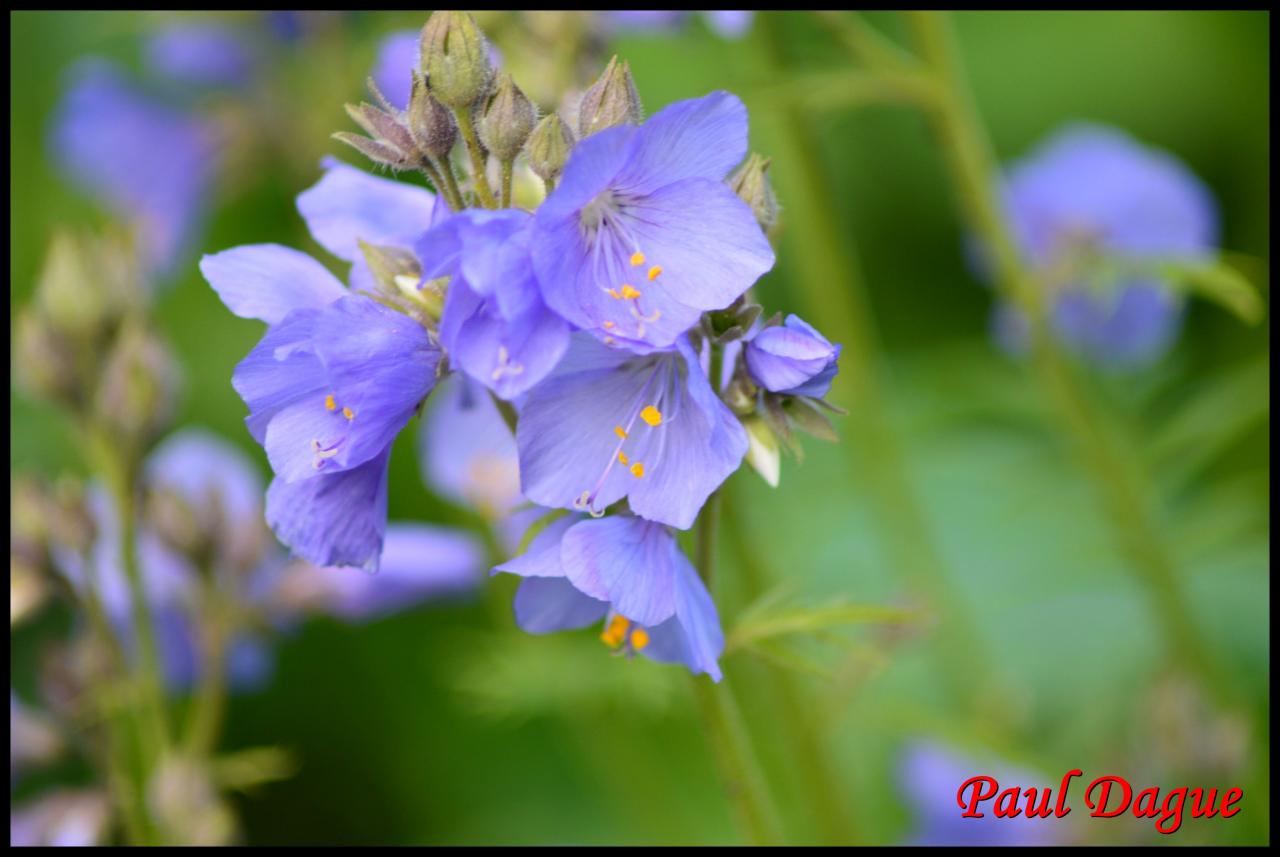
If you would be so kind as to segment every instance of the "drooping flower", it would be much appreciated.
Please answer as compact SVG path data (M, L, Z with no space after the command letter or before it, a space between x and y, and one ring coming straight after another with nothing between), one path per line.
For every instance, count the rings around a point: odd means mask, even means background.
M669 346L707 311L726 307L773 265L774 253L750 210L723 181L747 153L747 113L739 98L721 91L702 98L675 103L658 112L640 127L621 125L594 134L576 145L557 187L537 211L531 245L534 267L546 304L573 324L605 340L639 350Z
M167 272L190 242L207 202L217 163L217 146L212 128L196 116L161 102L139 90L113 63L91 58L78 64L71 73L71 84L59 104L52 123L51 142L57 163L67 174L132 226L146 268L160 274Z
M532 634L586 627L604 619L603 641L616 651L637 652L660 662L685 664L694 674L705 673L718 682L722 676L717 659L723 650L723 636L714 603L697 573L681 551L672 532L665 526L625 514L598 519L567 516L551 523L532 542L527 552L493 569L524 577L513 602L518 625Z
M978 845L1013 846L1036 846L1064 844L1064 823L1055 818L1030 818L1025 815L998 819L988 808L982 818L963 818L957 804L957 793L963 783L971 777L981 774L993 776L1001 783L1015 783L1025 787L1043 788L1048 785L1040 775L1003 766L998 770L932 741L917 740L908 745L899 761L898 778L904 796L914 811L914 831L906 844L930 846Z
M1065 128L1008 170L1000 188L1011 228L1025 264L1037 274L1050 293L1050 323L1065 345L1104 364L1133 365L1150 362L1163 354L1176 338L1183 313L1183 302L1156 273L1121 275L1119 281L1106 285L1108 264L1205 260L1213 255L1218 236L1217 209L1205 185L1171 155L1142 145L1119 130L1082 123ZM998 305L993 322L999 342L1018 352L1026 346L1027 319L1013 307Z
M754 381L765 389L773 392L821 398L826 395L837 372L840 347L831 343L809 324L792 314L788 316L783 324L762 327L748 339L744 351L745 362Z
M168 24L150 36L146 46L146 63L151 72L162 79L190 86L213 87L238 87L247 84L253 75L255 63L245 36L234 28L210 21L197 22L181 21Z
M683 529L690 528L707 497L737 468L748 446L743 426L712 390L696 355L685 339L674 349L639 356L605 346L579 332L555 373L531 391L520 411L517 433L523 493L533 502L553 508L578 508L600 515L608 506L626 497L633 512L647 519Z
M533 273L529 255L531 217L518 210L487 211L469 210L451 216L423 236L416 246L425 281L449 275L449 285L440 328L441 344L448 350L452 364L502 397L509 400L526 392L553 369L568 345L570 327L544 304Z

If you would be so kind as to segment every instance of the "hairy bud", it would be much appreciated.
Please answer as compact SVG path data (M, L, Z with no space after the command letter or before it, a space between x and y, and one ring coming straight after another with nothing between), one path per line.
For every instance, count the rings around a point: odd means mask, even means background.
M579 110L579 134L582 139L607 128L623 124L638 124L642 118L642 108L628 64L614 56L598 80L584 93Z
M487 41L471 14L455 11L435 11L420 33L421 67L427 75L434 95L444 105L459 110L468 109L488 91L492 76Z
M760 226L767 232L776 224L778 213L777 199L767 175L771 160L753 152L747 159L732 175L729 180L730 187L740 198L750 206Z
M174 408L178 381L174 361L168 349L156 334L138 322L132 322L122 329L108 355L94 405L96 417L123 440L143 446L166 426Z
M515 83L510 74L502 73L496 87L485 108L478 124L478 130L482 143L500 162L509 162L513 160L528 140L537 120L535 107Z
M542 119L537 125L526 143L525 150L529 160L530 167L536 175L544 181L553 181L558 180L575 142L573 134L557 113L553 112Z
M414 142L420 152L434 159L447 158L457 139L458 133L457 125L451 112L434 97L425 78L415 71L413 78L408 114L407 126Z

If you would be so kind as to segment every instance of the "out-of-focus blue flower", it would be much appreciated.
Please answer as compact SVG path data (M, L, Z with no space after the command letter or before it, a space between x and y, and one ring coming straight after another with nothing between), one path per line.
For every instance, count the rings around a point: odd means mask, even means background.
M147 42L145 56L149 70L161 78L187 85L205 87L239 87L248 84L254 72L255 62L243 33L233 28L209 21L201 22L184 21L168 24L150 36Z
M669 32L684 26L693 14L689 11L631 10L613 10L603 13L608 29L620 32ZM709 27L718 35L726 39L739 39L748 32L754 19L754 12L750 10L709 10L701 12Z
M532 242L533 265L546 303L567 320L606 341L639 350L669 346L708 310L722 309L748 289L774 263L773 251L750 210L724 183L724 178L746 155L748 113L739 98L720 91L703 98L679 102L661 110L640 127L617 126L592 135L575 146L558 186L537 211Z
M1062 844L1064 822L1052 817L1043 819L1025 817L997 818L986 808L983 818L962 818L962 808L957 806L957 791L967 779L980 775L993 776L1002 784L1042 788L1047 784L1042 776L1004 766L998 769L960 754L932 741L915 741L908 745L901 758L898 770L899 783L908 804L914 809L915 819L914 831L907 844L918 845L960 845L1033 846Z
M429 600L472 592L484 578L485 551L480 541L466 532L433 526L393 522L387 528L380 566L376 574L358 573L349 568L320 568L299 563L291 565L279 577L272 598L276 604L285 605L290 614L296 611L323 612L350 622L370 621Z
M1213 255L1218 237L1217 209L1207 188L1172 155L1144 146L1119 130L1082 123L1065 128L1008 170L1000 190L1016 241L1026 264L1052 289L1051 324L1065 345L1095 360L1116 365L1138 365L1162 356L1175 339L1183 316L1183 301L1154 276L1129 279L1108 287L1098 285L1106 261L1203 260ZM996 337L1006 347L1019 352L1026 347L1026 319L1012 307L1000 306L993 320Z
M809 324L792 314L786 318L784 324L763 327L750 338L745 347L745 362L752 377L761 387L772 392L821 398L826 395L837 372L840 347L831 343Z
M391 104L403 110L407 109L411 90L411 72L419 66L420 58L419 33L415 30L405 30L390 34L381 41L372 74L375 84Z
M272 328L235 370L233 384L250 409L247 426L264 447L276 476L267 494L267 518L279 538L297 554L317 565L355 565L376 571L386 520L386 471L392 442L433 388L442 352L420 323L365 296L348 295L320 309L297 309Z
M422 325L368 298L351 293L319 263L300 251L271 244L242 246L202 258L201 270L230 310L243 317L257 318L271 325L262 341L238 367L233 382L251 409L246 421L251 433L267 449L276 477L267 493L267 517L278 537L299 556L318 566L354 565L376 570L386 522L386 477L391 442L433 387L441 352ZM399 246L429 229L435 210L434 197L424 190L373 177L328 159L323 180L299 196L298 205L315 239L338 257L353 262L351 281L355 289L372 280L357 243Z
M136 88L115 65L98 58L79 62L70 75L71 83L55 112L51 133L51 144L58 167L134 228L143 264L160 275L169 271L191 239L208 200L217 157L215 136L211 127L194 115L159 102Z
M106 795L92 790L59 789L41 796L11 809L11 846L90 846L104 844L109 829L110 805Z
M570 326L543 303L532 270L529 253L531 216L519 210L488 211L468 210L452 216L430 231L415 245L425 281L449 275L449 286L440 328L440 343L448 350L452 364L508 401L528 391L553 369L568 345Z
M626 496L635 515L683 529L691 526L707 497L737 468L749 445L743 426L713 391L687 339L680 340L675 349L639 356L602 345L583 333L577 333L560 365L546 381L534 388L521 408L517 431L523 492L530 500L547 507L584 509L597 513Z
M452 375L441 382L432 396L422 423L419 458L424 482L440 496L475 510L491 522L505 520L521 502L518 454L515 439L491 398L483 388L461 375Z
M10 770L12 783L21 771L49 761L59 753L63 745L59 732L48 718L25 705L11 688L10 699L10 737L11 743Z
M693 566L681 552L672 532L663 526L627 514L598 519L567 516L551 523L534 539L527 552L493 569L525 577L515 595L514 608L518 625L533 634L585 627L606 619L602 640L616 650L641 653L660 662L685 664L693 673L705 673L718 682L722 675L717 661L723 650L723 637L714 603Z

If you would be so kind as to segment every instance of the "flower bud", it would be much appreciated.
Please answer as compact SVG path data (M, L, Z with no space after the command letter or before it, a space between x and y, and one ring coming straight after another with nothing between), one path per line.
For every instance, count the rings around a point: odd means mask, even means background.
M447 158L456 141L458 133L457 125L451 112L434 97L425 78L415 71L411 91L408 114L408 129L419 151L434 159Z
M443 313L444 292L435 281L423 284L420 264L415 254L403 248L373 245L363 241L357 241L366 263L385 300L401 311L413 316L426 326L433 329Z
M831 343L811 326L791 314L783 324L763 327L747 344L745 354L746 364L753 380L763 388L772 392L820 398L827 393L836 374L840 347Z
M535 174L545 182L558 180L575 142L573 134L557 113L553 112L544 117L534 129L526 144L525 149L531 168Z
M36 298L46 319L59 332L72 336L91 336L99 327L107 308L108 292L96 286L92 262L87 258L89 249L84 242L65 230L58 230L51 239L36 288Z
M96 417L123 440L133 442L142 447L166 426L174 409L178 380L174 361L168 349L156 334L137 322L126 324L121 331L108 355L94 405Z
M776 224L778 212L777 199L767 175L771 161L753 152L747 159L732 175L729 180L730 187L740 198L750 206L760 226L767 232Z
M509 162L513 160L528 140L537 120L535 107L515 83L510 73L503 73L499 78L496 88L489 100L478 123L478 130L482 144L501 162Z
M34 308L23 308L18 317L15 338L15 370L20 386L36 397L66 406L74 406L83 399L84 386L77 368L76 351L69 338L61 334Z
M626 61L620 62L615 54L599 79L583 94L579 110L579 134L582 139L607 128L622 124L639 124L642 118L642 106Z
M427 75L433 94L442 104L457 110L467 110L488 91L492 75L487 41L471 14L455 11L435 11L421 31L421 68Z
M362 137L346 132L336 132L332 137L353 147L378 164L389 167L394 170L417 167L420 160L417 143L408 126L408 115L391 105L382 94L371 77L367 83L371 92L378 101L380 107L366 103L344 105L348 114L370 137Z
M742 421L748 438L748 450L746 456L747 463L772 487L777 487L780 477L780 445L776 436L764 419L752 416Z

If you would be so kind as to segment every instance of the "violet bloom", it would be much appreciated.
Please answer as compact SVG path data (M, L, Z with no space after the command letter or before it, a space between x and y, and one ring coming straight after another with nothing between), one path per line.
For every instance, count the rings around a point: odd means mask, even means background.
M786 318L784 324L763 327L750 338L745 346L745 361L752 378L758 385L771 392L820 398L826 395L838 370L840 347L831 343L809 324L792 314Z
M607 506L626 497L633 512L649 520L684 529L690 528L707 497L739 466L749 443L741 423L716 395L687 339L679 340L675 349L640 356L604 346L583 333L576 333L567 354L550 378L532 390L521 408L517 431L523 492L533 502L553 508L579 508L601 515Z
M900 761L898 772L902 791L915 816L914 833L906 844L935 846L955 845L1034 846L1062 844L1064 823L1055 818L1029 818L1024 815L998 820L988 807L981 818L962 818L962 810L957 804L957 793L962 783L971 777L982 774L993 776L1002 784L1017 784L1025 789L1030 787L1043 788L1049 784L1039 775L1006 767L996 770L979 761L962 755L932 741L915 741L907 747Z
M71 73L72 82L55 112L50 139L59 168L133 227L146 269L163 274L169 270L189 243L206 206L218 155L212 129L197 117L157 101L136 88L114 64L94 58L80 62Z
M553 369L568 345L569 328L565 321L546 307L538 290L529 255L531 216L518 210L487 211L469 210L453 215L425 234L415 247L423 267L423 280L450 277L440 328L440 342L449 353L452 365L508 401L526 392Z
M416 30L406 30L393 33L383 38L379 45L377 57L372 72L372 77L377 87L392 105L402 110L407 110L411 92L411 72L418 67L420 62L420 33Z
M415 321L368 298L348 291L326 268L304 253L275 244L240 246L202 259L201 270L232 313L271 324L262 341L238 367L232 382L251 409L246 421L252 435L266 448L276 477L267 493L267 518L280 540L300 556L318 566L354 565L376 570L386 523L386 476L391 443L433 387L441 354L430 334ZM375 178L335 161L325 161L329 171L317 185L300 195L298 205L316 240L340 258L353 262L353 287L371 277L359 256L358 241L398 247L431 226L435 199L423 189Z
M707 311L726 307L772 267L775 255L749 208L723 181L747 153L747 112L739 98L718 91L705 97L671 104L640 126L615 126L586 138L573 149L559 184L536 212L532 243L533 266L546 303L568 321L608 342L640 350L670 346Z
M206 87L238 87L246 85L252 77L255 63L243 35L233 28L209 21L198 22L185 21L168 24L149 37L146 47L146 62L150 71L158 77L181 84Z
M1132 262L1169 260L1198 261L1212 258L1218 237L1217 209L1208 190L1185 166L1166 153L1144 146L1119 130L1095 125L1080 124L1067 127L1008 170L1001 191L1014 236L1025 263L1054 289L1050 319L1053 329L1068 347L1105 364L1132 365L1148 363L1160 357L1175 340L1183 314L1183 301L1155 276L1133 277L1112 287L1099 287L1099 262L1111 259ZM1009 349L1019 351L1026 349L1026 319L1012 307L1000 306L994 320L997 337Z
M603 13L609 29L619 32L639 31L644 32L671 32L683 27L693 14L689 11L633 10L614 10ZM706 10L701 13L712 31L723 38L732 40L743 37L750 29L755 13L750 10Z
M694 568L680 550L673 533L664 526L631 516L612 516L598 520L569 516L553 522L532 541L528 552L493 569L524 577L513 602L517 622L523 630L537 634L585 627L605 620L602 640L614 650L641 654L660 662L685 664L694 674L705 673L718 682L721 676L718 660L725 643L714 603Z
M474 510L490 521L505 520L522 501L516 440L485 389L463 375L451 375L439 384L424 415L419 443L423 482L441 497Z

